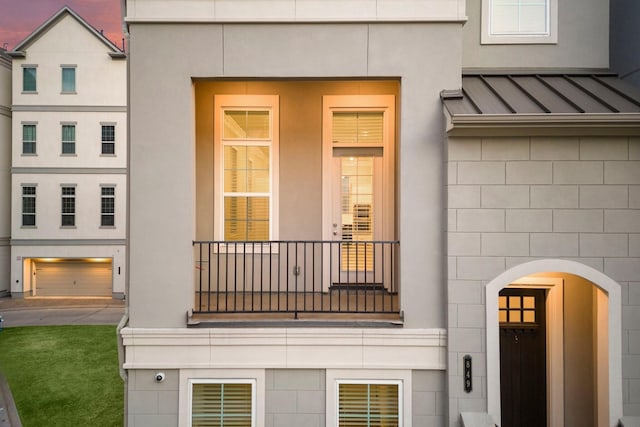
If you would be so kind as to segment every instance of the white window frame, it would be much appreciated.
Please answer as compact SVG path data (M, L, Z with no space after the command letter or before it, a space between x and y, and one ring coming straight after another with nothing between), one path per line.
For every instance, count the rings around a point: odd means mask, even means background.
M339 384L398 384L399 413L398 426L411 425L412 415L412 410L411 406L412 398L412 374L411 370L387 370L351 369L347 370L341 369L326 369L326 423L327 427L339 427L338 419L339 415L338 406L338 400L339 396L338 389Z
M21 156L36 156L38 147L37 141L38 137L38 122L21 122L22 139ZM25 141L24 136L24 132L25 126L33 126L34 128L35 139L32 141ZM33 143L34 148L33 152L25 152L25 142Z
M179 392L179 410L178 427L191 427L192 401L192 385L195 383L234 383L232 382L252 383L252 410L253 414L252 427L265 427L265 417L266 375L264 369L180 369Z
M37 65L33 64L24 64L20 67L23 69L22 74L22 84L21 89L22 89L21 93L24 94L37 94L38 83L37 72ZM25 90L25 83L24 81L25 69L33 69L35 73L35 88L32 90Z
M110 156L116 156L116 122L100 122L100 134L101 140L100 155L109 157ZM104 127L113 127L113 141L108 141L103 138ZM105 153L104 148L105 144L109 144L113 146L113 153Z
M21 196L20 200L21 212L20 220L21 228L37 228L37 184L21 184ZM24 213L24 201L26 198L33 199L34 203L34 212ZM34 225L24 225L24 215L33 215L34 221ZM34 188L34 194L24 194L24 188Z
M61 228L76 228L77 224L77 188L75 184L61 184L61 218ZM73 200L73 212L65 213L64 208L64 203L65 199L69 199ZM65 216L72 217L73 219L73 224L64 224L64 220ZM73 188L73 195L64 195L64 190L68 188Z
M116 184L101 184L100 187L100 228L115 228L115 217L116 209L115 205L116 197L115 191L116 191ZM109 199L113 200L113 213L105 213L104 208L103 202L105 199ZM102 221L104 216L111 216L113 219L113 225L104 225ZM113 195L104 195L103 190L107 188L113 189Z
M279 178L279 95L215 95L214 100L214 201L215 206L214 217L214 240L224 240L224 163L222 134L223 130L223 115L225 110L269 110L271 123L270 164L269 229L269 241L278 240L279 197ZM234 243L232 251L237 252L243 251L260 250L259 246L243 249ZM219 251L226 251L227 248L220 247Z
M59 67L61 67L61 94L76 94L77 92L77 74L76 70L77 66L75 65L63 64ZM64 70L66 70L67 69L72 69L73 71L73 89L71 90L65 90L64 87Z
M546 32L529 34L525 33L499 34L492 33L492 10L493 0L482 0L481 25L481 44L557 44L558 40L558 0L547 0L547 17L548 27Z
M76 139L77 134L76 129L77 122L61 122L61 156L77 156L76 148L77 150ZM74 137L73 141L64 141L64 126L70 126L74 128ZM65 143L69 144L73 144L73 151L65 154L64 147Z

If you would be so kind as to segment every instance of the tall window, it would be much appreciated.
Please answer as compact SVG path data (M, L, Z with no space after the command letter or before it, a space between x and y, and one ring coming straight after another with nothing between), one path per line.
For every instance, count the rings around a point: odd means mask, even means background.
M255 380L244 380L219 382L214 380L203 382L193 382L191 386L191 427L207 427L211 426L222 427L255 427Z
M22 227L32 227L36 225L36 186L22 186Z
M109 125L105 124L101 126L101 150L102 154L115 154L115 125L107 124Z
M102 186L101 189L101 226L106 227L111 227L115 225L115 187L111 186Z
M62 124L62 154L75 154L75 124Z
M381 426L390 427L402 425L400 407L400 387L398 382L386 382L381 383L347 382L338 382L338 427L360 426L365 427L376 427Z
M76 70L75 66L62 66L62 73L61 71L62 79L62 93L76 93Z
M62 212L61 225L64 227L75 226L75 215L76 211L75 206L75 202L76 188L73 186L62 186Z
M36 92L37 88L36 84L36 80L37 70L35 66L23 66L22 71L23 69L23 85L22 92Z
M274 173L277 145L277 96L258 97L238 96L236 97L220 97L240 102L247 101L257 101L258 105L252 104L233 106L223 106L218 110L220 115L218 122L220 137L216 146L219 160L218 167L218 197L221 214L218 223L222 230L223 240L238 241L264 241L273 238L275 232L274 221L274 208L275 178Z
M36 124L23 124L23 147L22 154L36 154Z

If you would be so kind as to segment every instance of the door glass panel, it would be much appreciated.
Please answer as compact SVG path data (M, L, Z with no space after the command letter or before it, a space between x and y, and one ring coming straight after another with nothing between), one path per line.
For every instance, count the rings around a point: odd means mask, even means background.
M373 245L369 243L354 243L372 241L374 237L373 222L374 209L373 202L373 169L374 157L341 157L340 161L341 165L341 224L342 240L348 242L355 242L341 245L341 270L373 270Z

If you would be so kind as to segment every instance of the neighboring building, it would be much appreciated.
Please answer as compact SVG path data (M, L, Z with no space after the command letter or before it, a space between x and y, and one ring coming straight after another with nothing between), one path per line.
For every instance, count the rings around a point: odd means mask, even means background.
M630 83L640 87L640 27L637 25L640 20L640 3L634 0L615 0L610 2L611 10L611 38L610 42L611 56L611 69L619 74L620 78Z
M11 251L11 293L13 297L30 296L103 296L124 297L125 276L127 134L126 127L126 58L123 52L69 8L64 7L14 48L9 54L13 57L12 146L11 169L12 184Z
M622 417L640 417L640 94L609 73L609 4L595 0L483 1L396 0L180 1L127 0L124 13L132 53L129 64L131 146L128 323L122 330L128 426L197 426L232 418L242 425L264 427L363 425L464 426L615 426Z
M12 79L11 58L4 49L0 49L0 296L6 295L10 289L10 246L11 224L11 177L10 173L11 159L11 83Z

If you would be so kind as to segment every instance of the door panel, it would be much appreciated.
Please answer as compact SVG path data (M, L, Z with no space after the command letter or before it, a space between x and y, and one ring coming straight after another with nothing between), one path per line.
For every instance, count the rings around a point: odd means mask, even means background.
M60 261L62 262L36 262L36 296L112 296L112 262Z
M500 345L501 414L502 427L542 427L547 425L547 391L545 293L543 289L521 289L509 288L501 291L499 295Z

